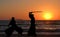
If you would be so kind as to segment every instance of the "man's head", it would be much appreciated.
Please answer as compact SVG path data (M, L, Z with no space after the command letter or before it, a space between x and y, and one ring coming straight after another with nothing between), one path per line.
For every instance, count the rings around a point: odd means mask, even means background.
M16 17L12 17L12 20L16 19L14 18Z

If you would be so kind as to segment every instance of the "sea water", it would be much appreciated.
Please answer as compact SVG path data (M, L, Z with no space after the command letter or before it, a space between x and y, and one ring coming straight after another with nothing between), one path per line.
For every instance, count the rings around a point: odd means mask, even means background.
M43 21L38 20L36 21L35 22L36 26L36 30L42 30L40 29L49 30L55 30L60 29L60 21L59 20L55 20L51 21L53 20L49 21L47 21L41 20ZM22 28L25 32L23 32L23 34L27 34L28 29L29 31L30 25L30 20L17 20L16 22L17 26ZM8 20L0 20L0 30L6 30L8 27L9 29L8 25L10 21ZM38 34L52 34L50 35L55 34L60 34L60 32L35 32ZM15 32L14 30L13 34L17 34L16 30ZM1 35L3 33L4 35L4 32L0 32Z

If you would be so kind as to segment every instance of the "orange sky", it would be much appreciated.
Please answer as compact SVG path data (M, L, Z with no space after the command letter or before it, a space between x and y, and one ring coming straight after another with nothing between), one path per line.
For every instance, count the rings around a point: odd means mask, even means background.
M43 18L43 14L48 11L49 12L51 13L53 17L51 17L53 18L49 20L60 20L60 0L0 0L0 19L10 19L13 15L16 19L20 19L29 20L29 19L28 15L29 11L44 11L41 13L35 13L34 15L36 20L47 20Z

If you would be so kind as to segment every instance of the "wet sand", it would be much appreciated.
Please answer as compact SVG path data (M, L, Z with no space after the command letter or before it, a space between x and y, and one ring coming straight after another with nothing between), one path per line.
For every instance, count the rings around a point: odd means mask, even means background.
M27 36L26 34L22 35L22 36L17 34L13 34L13 35L10 36L13 37L60 37L60 35L40 35L42 34L35 36ZM5 37L5 34L0 34L0 37Z

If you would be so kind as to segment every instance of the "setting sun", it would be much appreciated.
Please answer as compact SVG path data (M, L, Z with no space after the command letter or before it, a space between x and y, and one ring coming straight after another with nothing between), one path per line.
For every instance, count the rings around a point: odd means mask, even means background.
M52 16L52 14L48 12L47 12L43 14L43 18L46 20L51 20Z

